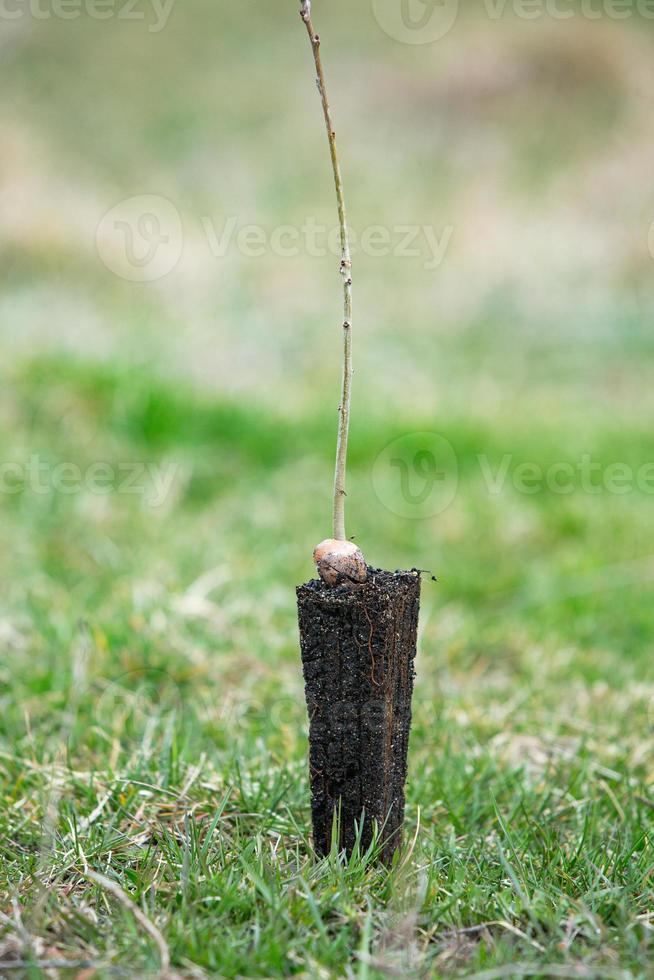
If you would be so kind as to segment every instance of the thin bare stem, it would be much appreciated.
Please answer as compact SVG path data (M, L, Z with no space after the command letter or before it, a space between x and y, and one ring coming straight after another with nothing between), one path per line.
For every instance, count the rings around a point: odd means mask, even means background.
M351 337L352 317L352 266L343 186L336 144L336 137L326 87L320 51L320 38L314 28L311 17L311 0L301 0L300 15L307 29L312 48L317 76L316 81L322 104L329 144L337 200L341 245L341 255L340 272L343 278L344 288L343 349L343 371L334 484L333 509L333 538L345 541L345 485L351 397L352 365Z

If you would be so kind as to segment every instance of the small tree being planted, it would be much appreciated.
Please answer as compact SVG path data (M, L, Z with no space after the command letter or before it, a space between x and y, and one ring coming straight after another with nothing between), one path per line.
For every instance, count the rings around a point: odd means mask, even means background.
M389 572L368 566L360 549L345 536L346 468L350 413L352 370L352 268L344 194L333 123L320 52L321 42L312 22L311 0L301 0L301 15L311 43L335 183L341 242L341 272L344 294L343 343L343 372L334 481L332 536L315 547L314 558L320 577L297 588L301 650L310 728L310 768L314 846L320 856L329 852L336 832L338 848L351 853L357 841L367 849L377 828L380 858L388 863L401 840L420 592L419 572Z

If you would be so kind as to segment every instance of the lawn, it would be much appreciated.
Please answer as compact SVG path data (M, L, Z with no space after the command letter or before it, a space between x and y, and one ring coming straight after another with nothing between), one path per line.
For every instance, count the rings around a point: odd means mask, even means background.
M390 254L355 253L355 378L348 499L350 531L375 566L425 568L404 849L393 869L378 868L371 852L316 861L311 852L306 721L293 588L312 575L311 548L328 533L339 369L339 263L322 244L307 249L306 222L335 226L329 169L309 50L294 4L221 4L189 0L155 33L147 20L25 17L3 24L0 177L0 483L0 974L9 976L346 977L649 977L654 953L654 487L652 263L647 237L654 214L651 132L654 36L649 21L499 17L464 7L452 32L431 46L402 45L382 32L367 2L350 11L314 0L340 139L352 227L387 229ZM153 282L132 282L108 269L95 234L109 208L134 195L158 195L173 203L183 225L184 249L171 273ZM414 454L432 445L445 472L423 504ZM291 255L271 243L281 224L301 231ZM266 242L255 256L238 230L256 225ZM409 252L399 244L407 226L418 230ZM409 493L389 457L405 460ZM226 227L236 228L223 253L217 243Z

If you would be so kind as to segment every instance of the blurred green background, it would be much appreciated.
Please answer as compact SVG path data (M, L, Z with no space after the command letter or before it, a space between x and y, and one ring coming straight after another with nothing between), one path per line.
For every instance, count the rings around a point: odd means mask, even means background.
M31 946L15 924L2 924L4 959L80 958L101 973L117 962L136 975L155 969L156 953L130 916L84 878L85 863L113 876L162 928L179 975L371 975L396 962L383 944L397 891L382 872L312 868L309 846L306 734L293 588L312 574L311 548L328 534L339 384L341 298L337 259L323 244L336 222L331 174L308 42L293 3L182 1L98 8L89 2L63 8L5 5L0 16L0 460L0 605L4 911L21 906ZM584 969L583 976L646 975L651 939L654 491L652 280L654 35L650 19L603 4L552 6L445 5L453 26L431 43L404 43L392 0L349 4L314 0L354 234L355 361L347 526L373 565L430 569L439 582L425 580L408 807L409 837L423 814L413 858L414 890L400 968L408 975L530 969ZM431 447L445 474L421 506L411 509L424 486L414 455ZM410 478L409 500L401 491L395 447ZM558 492L552 472L570 473L570 492ZM493 493L488 475L506 476Z

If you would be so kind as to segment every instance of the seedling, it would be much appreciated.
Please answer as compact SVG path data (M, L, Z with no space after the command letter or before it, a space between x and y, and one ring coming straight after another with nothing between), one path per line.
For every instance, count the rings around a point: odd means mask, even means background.
M420 592L419 572L388 572L368 567L360 549L346 537L345 520L347 455L350 419L352 371L352 266L344 192L333 121L321 55L321 41L312 21L311 0L301 0L300 13L309 37L327 135L336 194L341 246L340 272L343 282L343 369L333 493L332 536L315 547L313 555L320 578L297 588L299 624L306 697L310 721L310 767L314 845L319 855L329 854L336 833L339 848L350 854L355 846L368 847L377 832L381 859L389 862L400 841L404 816L404 797Z

